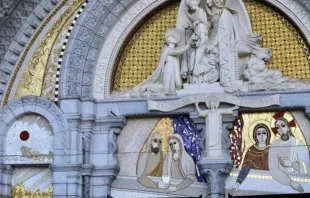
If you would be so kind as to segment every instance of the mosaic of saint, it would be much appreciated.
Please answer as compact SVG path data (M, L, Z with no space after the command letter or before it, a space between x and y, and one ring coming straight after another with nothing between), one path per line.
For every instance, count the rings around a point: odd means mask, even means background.
M296 174L306 174L309 170L309 151L306 145L305 139L296 121L291 113L287 112L276 112L278 113L246 114L240 114L238 119L235 124L233 129L230 134L231 144L231 155L235 168L241 169L237 178L236 182L231 190L231 193L235 193L246 178L251 170L252 169L266 171L268 170L273 179L280 183L293 189L298 192L304 192L304 188L302 184L294 180L291 173Z
M144 186L150 188L166 189L171 192L183 189L198 181L202 182L206 181L201 176L198 170L196 163L201 157L201 149L199 145L201 137L194 124L188 117L179 117L171 119L171 131L167 133L155 127L149 137L141 151L140 154L137 165L137 178L139 183Z

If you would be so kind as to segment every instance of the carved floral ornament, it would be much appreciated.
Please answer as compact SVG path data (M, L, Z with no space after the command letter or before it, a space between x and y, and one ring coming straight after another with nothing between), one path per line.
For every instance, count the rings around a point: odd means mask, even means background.
M171 43L162 49L157 68L153 74L145 81L131 90L121 92L112 93L112 97L141 97L164 95L183 95L199 93L211 93L218 92L222 93L241 92L252 92L268 90L299 89L301 90L309 88L309 82L285 77L280 71L273 69L268 69L265 64L271 57L271 49L261 48L262 35L253 33L248 14L243 1L227 1L225 5L219 7L215 4L206 5L202 0L198 6L199 10L195 15L190 16L184 11L190 7L186 1L181 1L181 3L175 28L182 36L180 42L172 41L166 33L166 43ZM109 96L110 85L112 68L116 61L116 55L126 37L137 23L149 11L160 4L158 1L148 1L137 7L144 8L140 10L128 10L126 14L131 14L131 21L127 16L126 20L120 20L107 38L100 56L96 69L96 73L94 81L93 94L96 99L103 99ZM292 14L294 9L298 8L302 9L299 4L290 2L285 6L279 1L271 3L286 13L288 17L293 18L296 24L305 35L310 35L306 24L305 17L298 18L298 13ZM170 71L177 79L174 83L168 85L169 77L164 77L163 73L170 73L165 69L170 68L166 60L175 58L180 63L172 64L172 68L179 68L180 72ZM240 24L247 24L230 29L220 28L228 24L230 19L236 19L238 14L246 16L244 21L239 21ZM235 29L245 35L235 39L233 43L225 43L225 38L231 38L230 32ZM210 17L212 12L221 13L217 15L218 19ZM236 10L235 15L225 8ZM224 64L226 54L228 59L228 65ZM222 48L227 44L231 46L228 48ZM180 79L183 84L179 85ZM207 41L208 45L203 42Z

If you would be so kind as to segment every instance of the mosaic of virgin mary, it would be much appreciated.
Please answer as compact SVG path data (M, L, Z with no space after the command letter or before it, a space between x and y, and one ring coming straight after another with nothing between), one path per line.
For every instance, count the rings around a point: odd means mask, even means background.
M251 169L264 170L268 171L269 170L268 165L268 159L270 144L271 137L271 133L269 128L266 124L260 123L255 126L253 131L252 134L253 139L256 143L250 147L246 153L244 157L244 161L243 162L241 171L240 171L235 184L231 190L232 194L236 192L241 184L245 180Z

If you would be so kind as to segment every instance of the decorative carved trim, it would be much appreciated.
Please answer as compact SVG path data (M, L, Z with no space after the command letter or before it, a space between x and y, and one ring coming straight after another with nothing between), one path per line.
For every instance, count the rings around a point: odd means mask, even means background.
M24 43L20 47L23 49L19 55L15 54L16 58L16 62L3 61L0 66L3 73L5 68L8 63L12 68L12 72L4 72L10 76L10 80L6 83L8 83L5 87L6 89L1 91L4 92L5 91L4 97L1 101L4 106L8 101L9 93L12 88L14 82L18 72L21 67L24 60L31 47L43 29L50 21L68 0L61 1L57 8L56 6L60 1L56 0L43 0L50 3L45 3L46 5L50 4L54 6L56 7L52 12L48 15L45 20L41 17L41 13L47 12L46 8L44 11L44 6L40 6L40 5L36 8L34 12L33 17L30 16L27 20L28 23L25 23L24 27L22 27L18 34L16 39L17 43ZM17 47L16 43L12 43L6 55L7 56L13 56L12 52L17 51L13 49ZM32 35L28 36L27 31L28 31L30 27L38 30ZM33 24L40 20L39 24ZM0 97L2 95L0 90ZM42 19L44 22L41 23ZM28 44L25 46L26 42Z
M85 0L85 1L81 7L78 11L66 35L66 38L63 44L62 49L60 53L58 61L56 77L55 84L55 97L54 99L57 104L59 100L59 91L60 75L61 67L64 55L65 55L65 50L68 43L68 41L71 35L73 29L79 18L81 14L84 10L85 7L87 6L88 0Z
M293 21L296 26L300 29L308 43L309 45L310 41L310 17L309 8L307 9L305 5L302 5L302 3L295 0L264 0L279 9Z

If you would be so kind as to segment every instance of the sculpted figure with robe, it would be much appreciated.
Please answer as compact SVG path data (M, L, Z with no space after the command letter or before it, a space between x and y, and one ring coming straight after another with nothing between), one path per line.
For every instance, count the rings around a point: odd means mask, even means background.
M296 123L293 119L290 123L286 118L285 119L282 112L275 114L274 118L276 119L274 132L280 136L280 138L277 138L271 145L269 152L269 157L268 164L270 172L273 178L284 185L289 186L295 190L299 192L303 192L304 190L301 184L292 180L289 173L309 173L309 153L306 146L300 140L296 139L290 128L295 127Z
M162 49L160 58L159 63L156 69L152 75L146 80L134 88L131 93L131 96L138 96L161 95L175 95L177 90L182 88L182 81L180 71L180 67L179 56L190 48L190 44L187 44L184 46L177 47L181 39L181 33L176 29L174 28L167 31L165 35L166 43Z
M160 135L156 133L152 133L149 138L147 144L147 151L139 158L137 168L137 174L138 182L142 185L149 188L156 188L158 187L158 183L153 181L149 176L157 177L161 177L162 176L163 166L163 162L162 143L162 139Z

